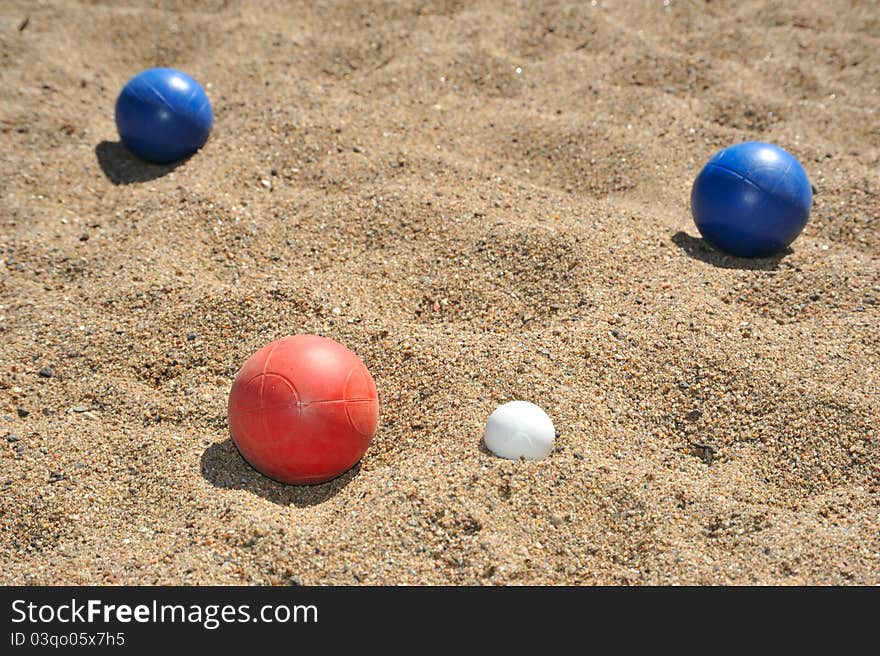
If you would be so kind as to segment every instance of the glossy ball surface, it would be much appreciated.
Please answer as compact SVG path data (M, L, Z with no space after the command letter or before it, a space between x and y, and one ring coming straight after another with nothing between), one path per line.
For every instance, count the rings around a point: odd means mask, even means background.
M537 460L545 458L552 450L555 439L555 429L549 416L537 405L524 401L512 401L499 406L488 419L484 433L484 444L494 454L504 458L513 459L524 458L528 460Z
M115 109L115 120L120 137L127 148L140 158L153 163L169 163L184 159L202 147L207 140L213 124L213 115L209 98L198 82L184 73L170 68L152 68L140 73L127 82L117 98Z
M258 471L280 482L296 484L316 484L335 478L349 469L359 461L370 444L378 423L378 402L375 384L364 364L356 354L335 341L314 335L298 335L280 339L265 346L246 361L234 381L228 401L228 420L232 438L243 457Z
M805 170L794 156L775 145L758 142L747 142L728 147L715 154L705 165L694 182L691 197L691 211L698 229L705 240L719 250L740 257L765 257L784 251L802 231L807 222L812 204L812 188Z

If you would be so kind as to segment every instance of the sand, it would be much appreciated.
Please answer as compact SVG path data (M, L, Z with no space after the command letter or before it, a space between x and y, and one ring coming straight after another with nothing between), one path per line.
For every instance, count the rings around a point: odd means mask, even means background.
M880 95L880 10L876 2L382 2L13 2L0 5L0 584L880 584L880 327ZM380 429L359 468L326 485L293 488L270 481L245 465L227 434L226 401L232 379L249 354L274 338L304 332L329 336L357 351L373 374L381 397ZM701 241L689 213L690 185L703 162L722 146L746 139L775 142L801 159L817 191L811 222L789 253L751 262L722 256ZM112 111L118 90L134 72L158 64L183 69L205 84L215 111L215 128L204 150L174 168L141 164L119 146ZM560 432L552 455L542 462L505 461L481 448L482 424L498 404L516 398L542 405Z

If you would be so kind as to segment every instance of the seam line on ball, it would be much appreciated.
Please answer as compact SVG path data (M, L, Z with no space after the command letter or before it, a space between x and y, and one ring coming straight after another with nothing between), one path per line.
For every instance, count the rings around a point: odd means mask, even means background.
M151 91L152 91L159 100L158 104L153 98L145 98L139 94L135 93L141 100L153 105L162 105L170 111L174 112L174 108L152 83L147 83L145 86Z
M263 372L260 384L259 404L262 408L264 405L264 393L266 381L266 373L268 369L269 362L274 352L278 348L278 343L276 342L269 351L263 365ZM264 432L269 432L268 420L268 416L264 415L261 418Z
M259 374L262 378L260 388L260 401L262 406L263 394L265 386L265 378L267 373L270 360L274 352L277 349L278 345L276 342L272 347L266 357L262 370L261 374Z
M797 204L792 202L790 199L780 195L774 191L767 190L742 174L726 166L713 162L709 162L706 166L710 166L724 171L730 173L761 192L766 194L790 206L797 207Z
M240 411L244 414L251 414L268 410L274 410L300 408L314 405L346 403L362 403L371 402L378 403L377 399L360 398L356 399L342 399L304 402L298 401L296 402L248 409Z

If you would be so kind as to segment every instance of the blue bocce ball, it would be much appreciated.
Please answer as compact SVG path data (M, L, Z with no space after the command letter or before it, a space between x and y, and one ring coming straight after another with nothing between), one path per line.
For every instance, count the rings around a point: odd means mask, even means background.
M705 165L694 182L691 197L691 209L697 227L704 239L717 249L739 257L764 257L783 252L802 231L808 219L812 203L812 187L805 170L796 158L786 151L774 145L758 142L747 142L728 147L715 154Z
M124 144L141 159L156 163L170 163L186 158L204 145L212 128L213 114L209 98L201 86L191 77L175 69L163 68L152 68L138 74L126 83L116 102L115 115L118 132Z

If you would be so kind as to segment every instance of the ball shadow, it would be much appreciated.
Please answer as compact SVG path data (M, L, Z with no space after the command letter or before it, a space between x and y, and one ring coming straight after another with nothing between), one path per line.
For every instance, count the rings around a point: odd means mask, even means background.
M703 239L694 237L680 230L671 237L672 242L692 258L712 265L721 268L747 270L755 270L772 271L777 270L782 259L794 252L790 247L780 253L769 257L759 258L742 258L723 253L714 248Z
M337 478L323 484L298 486L284 484L270 479L256 471L244 460L231 439L227 438L223 442L212 444L202 454L200 467L203 478L215 487L230 490L245 490L282 506L294 505L298 507L314 506L327 501L349 484L359 471L360 463Z
M95 153L99 164L105 176L115 185L123 185L146 182L162 177L172 171L187 160L183 160L168 164L153 164L140 159L132 153L120 142L111 142L104 140L95 147Z
M485 455L492 457L499 457L490 450L488 448L485 443L483 436L481 436L478 441L477 446L478 451Z

